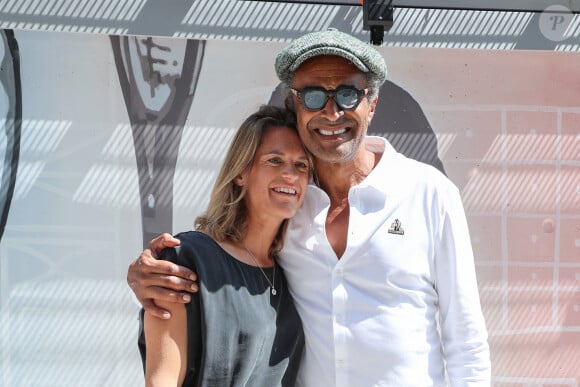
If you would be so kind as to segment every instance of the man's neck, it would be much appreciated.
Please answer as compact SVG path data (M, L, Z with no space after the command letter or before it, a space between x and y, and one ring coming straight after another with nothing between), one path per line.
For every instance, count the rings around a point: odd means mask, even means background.
M335 163L327 162L320 160L315 160L315 168L317 176L317 184L329 195L331 202L336 204L344 201L348 199L348 193L351 187L360 184L372 171L380 159L381 154L377 154L365 149L364 145L360 152L352 160Z

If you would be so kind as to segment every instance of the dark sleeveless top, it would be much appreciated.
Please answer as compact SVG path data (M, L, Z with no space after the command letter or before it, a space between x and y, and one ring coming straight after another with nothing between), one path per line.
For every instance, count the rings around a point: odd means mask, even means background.
M260 268L243 263L230 255L208 236L199 232L193 231L176 235L182 242L177 248L165 249L162 253L162 258L191 269L198 274L199 293L192 293L192 301L186 305L188 337L187 370L183 386L240 386L255 387L294 386L304 345L304 339L301 321L296 311L282 269L276 265L275 280L276 295L271 295L270 286ZM143 362L145 362L145 350L143 332L141 328L139 343ZM273 268L262 268L272 283Z

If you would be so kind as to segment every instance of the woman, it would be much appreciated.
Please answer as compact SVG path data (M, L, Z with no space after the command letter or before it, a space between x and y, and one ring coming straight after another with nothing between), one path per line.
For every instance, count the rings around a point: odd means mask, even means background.
M179 234L180 247L163 251L163 258L188 267L198 272L200 291L192 294L192 302L186 305L166 302L163 306L174 316L166 321L144 313L146 386L293 386L304 343L301 323L288 290L284 274L275 262L276 254L281 250L287 219L294 215L303 202L312 164L298 136L293 114L275 107L264 106L245 120L235 135L213 189L206 213L195 220L196 231Z

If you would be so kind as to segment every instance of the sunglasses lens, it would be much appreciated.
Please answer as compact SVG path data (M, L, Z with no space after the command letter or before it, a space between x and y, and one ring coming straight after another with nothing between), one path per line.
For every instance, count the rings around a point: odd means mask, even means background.
M358 106L361 92L354 87L348 86L342 86L335 90L327 90L320 88L304 88L300 93L300 97L305 108L311 111L319 111L325 106L330 96L332 96L339 108L343 110L350 110L355 108Z
M327 101L327 96L325 91L313 89L308 90L303 90L303 103L306 108L310 110L319 110L323 108Z
M337 104L343 109L351 109L355 107L358 103L359 96L357 90L353 88L341 88L336 91L335 99Z

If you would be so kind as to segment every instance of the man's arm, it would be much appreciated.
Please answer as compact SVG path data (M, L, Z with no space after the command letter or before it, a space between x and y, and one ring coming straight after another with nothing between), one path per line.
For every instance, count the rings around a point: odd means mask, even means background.
M474 258L464 210L458 189L453 188L444 193L444 215L442 220L440 238L436 248L436 264L442 336L447 370L451 386L489 386L491 375L490 355L485 322L480 303L475 270Z
M167 247L174 247L180 244L180 241L169 234L165 233L151 240L148 249L143 250L139 257L130 264L127 275L127 282L146 311L153 316L165 319L171 318L171 311L156 305L156 301L187 303L192 299L188 292L197 292L196 274L189 269L164 260L157 260L157 254Z

